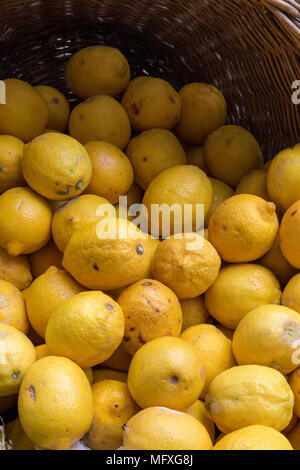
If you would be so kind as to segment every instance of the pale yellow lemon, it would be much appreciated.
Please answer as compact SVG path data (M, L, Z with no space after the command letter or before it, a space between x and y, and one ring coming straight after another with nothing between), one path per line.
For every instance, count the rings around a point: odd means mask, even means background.
M255 451L264 450L294 450L286 437L271 427L259 425L253 425L251 426L247 426L232 432L223 437L218 442L214 447L213 450L249 450L257 450Z

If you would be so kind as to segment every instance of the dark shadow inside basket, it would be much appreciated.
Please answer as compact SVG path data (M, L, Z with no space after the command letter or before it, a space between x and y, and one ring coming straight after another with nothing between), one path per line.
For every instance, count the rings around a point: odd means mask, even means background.
M104 44L119 48L129 60L133 77L143 74L148 74L166 79L177 89L187 82L201 81L216 85L224 94L228 104L228 123L240 125L252 132L262 146L266 160L272 158L280 150L300 140L300 124L299 109L291 101L291 82L297 79L297 67L293 67L292 46L285 42L278 44L279 39L266 23L264 14L249 1L236 4L232 7L232 2L226 1L220 2L201 0L159 0L152 2L145 0L34 0L1 0L0 21L0 78L16 77L27 81L33 85L41 84L55 86L66 95L72 106L79 101L67 87L65 81L65 66L70 56L81 48L97 44ZM265 27L269 41L262 43L261 39ZM281 49L289 64L282 63ZM256 38L256 30L261 32Z

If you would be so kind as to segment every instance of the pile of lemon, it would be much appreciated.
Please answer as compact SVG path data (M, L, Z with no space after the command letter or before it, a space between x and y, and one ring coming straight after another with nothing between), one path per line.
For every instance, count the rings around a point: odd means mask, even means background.
M6 104L0 105L0 416L18 405L18 419L4 426L8 445L14 449L68 449L80 439L91 449L161 450L258 449L300 449L300 233L300 145L284 150L266 165L259 144L251 133L236 125L226 125L227 105L223 95L213 86L201 83L187 84L178 92L164 79L144 76L130 80L130 66L119 50L97 45L79 51L70 58L66 70L66 81L71 91L84 100L71 111L67 100L57 89L47 86L34 87L18 79L6 79ZM149 235L153 205L180 206L182 222L190 206L193 233L174 233L162 238L162 219L158 225L159 238ZM119 196L128 196L128 206L141 203L150 213L148 232L137 227L131 216L120 211ZM205 232L198 231L196 206L203 206ZM99 224L105 220L109 228L113 219L116 230L99 231Z

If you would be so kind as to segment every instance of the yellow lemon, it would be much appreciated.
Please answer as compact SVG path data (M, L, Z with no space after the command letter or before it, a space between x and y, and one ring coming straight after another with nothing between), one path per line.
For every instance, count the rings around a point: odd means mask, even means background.
M107 95L97 95L81 103L74 108L71 114L69 124L70 135L83 144L93 141L104 141L110 143L123 150L127 145L130 139L131 133L130 121L126 112L119 102Z
M128 62L126 58L118 49L100 45L95 45L80 50L74 54L68 62L66 69L66 80L69 87L75 94L84 99L98 95L109 95L115 97L124 91L130 79L130 70Z
M203 146L199 145L194 145L196 146L188 146L185 150L186 155L188 164L191 165L197 166L206 173L208 172L207 169L204 155L204 151Z
M28 254L36 251L46 245L50 237L50 232L52 215L50 207L46 200L28 188L18 187L20 188L13 188L7 191L0 196L0 246L8 251L8 255L17 256L21 254Z
M51 316L46 329L45 340L50 354L67 357L75 362L82 367L92 367L108 359L119 346L124 336L124 315L120 306L108 296L101 292L90 291L78 294L68 299L62 304L57 309Z
M104 216L98 215L99 206L103 206L104 213L107 205L107 211L114 209L108 200L93 194L84 194L67 202L67 203L57 209L53 216L52 223L52 234L55 244L62 253L64 251L73 234L90 223L102 220Z
M227 104L223 95L217 88L211 85L204 83L195 82L185 85L179 92L182 102L182 108L181 117L176 129L177 134L186 142L190 144L202 144L207 136L212 132L225 124L227 113Z
M298 269L300 268L300 247L299 243L300 229L300 201L296 201L295 203L291 205L284 215L281 222L279 234L280 244L280 248L283 255L289 263L294 267Z
M297 368L297 354L294 347L295 341L300 341L300 315L293 310L286 307L275 305L265 305L255 309L247 314L240 322L235 331L232 344L235 357L239 365L250 364L256 364L268 366L280 371L284 375L288 374Z
M280 304L281 296L280 286L278 281L271 271L257 264L246 263L226 266L222 268L214 284L209 288L205 294L205 305L211 315L224 326L228 328L235 329L243 317L249 312L259 306L269 304Z
M131 140L126 150L126 154L130 159L134 169L136 183L145 190L156 176L166 169L174 166L185 165L187 161L185 153L180 143L173 133L165 129L151 129L140 134Z
M126 219L130 221L134 220L136 214L134 210L133 214L132 216L130 210L132 205L133 206L136 204L140 204L144 193L142 191L139 187L139 186L134 183L133 183L125 197L127 197L127 200L122 200L122 204L117 204L115 205L116 213L116 217L118 218L122 218ZM127 202L127 205L124 203Z
M213 450L284 450L293 450L287 438L282 434L270 427L259 425L253 425L251 426L247 426L232 432L223 437L218 442L214 447Z
M242 178L238 184L235 193L238 194L252 194L260 197L268 201L272 200L271 199L268 193L267 186L267 174L265 170L261 169L256 169L251 171L244 176Z
M180 299L187 298L194 298L204 293L215 281L219 273L221 262L219 255L211 243L196 233L190 234L182 234L181 240L173 236L160 243L155 253L152 266L154 277L172 289Z
M198 399L205 384L205 370L194 347L184 340L180 338L172 337L161 337L153 340L142 346L135 354L130 365L128 375L128 384L131 395L141 408L145 408L153 406L165 406L173 409L184 410L190 406Z
M54 131L59 131L63 132L67 126L70 114L70 107L68 102L64 95L58 90L52 87L48 86L36 86L35 88L40 94L44 99L47 103L48 107L48 120L45 127Z
M133 224L124 219L111 219L107 224L103 224L100 228L97 222L86 226L72 236L64 252L63 265L72 275L75 279L83 285L91 289L110 290L126 286L146 277L151 265L153 249L150 239Z
M297 270L292 266L291 266L283 255L280 246L279 234L278 234L272 247L258 262L273 272L273 273L279 281L283 288L291 278L296 274Z
M21 383L27 370L36 360L36 354L34 346L28 338L21 332L12 326L0 323L0 354L1 358L0 373L0 396L13 395L17 393Z
M43 274L47 271L49 267L54 266L58 268L62 268L62 253L58 249L52 239L44 247L37 251L29 255L29 259L32 273L35 278Z
M83 291L85 289L81 286L65 271L52 266L43 274L34 280L34 281L24 294L25 298L27 312L29 320L33 328L41 337L45 336L46 327L50 317L65 300Z
M282 305L283 305L292 309L299 313L300 313L300 297L299 293L300 281L300 274L295 274L297 275L293 276L287 284L283 292L282 297Z
M27 182L36 192L49 199L54 200L67 200L79 195L85 190L90 181L92 173L92 168L91 161L87 152L81 144L71 137L60 133L48 133L38 137L31 142L25 149L22 161L22 167L24 176Z
M260 425L269 426L279 431L283 430L289 423L292 416L294 401L293 393L284 376L276 370L269 367L258 365L244 365L240 366L236 366L221 373L210 384L209 391L206 397L205 403L210 412L215 423L222 432L227 433L251 425Z
M37 360L41 359L50 355L46 344L42 344L35 347L36 350Z
M5 79L6 95L6 104L1 104L0 109L0 134L15 136L24 142L29 142L33 139L41 134L45 129L48 118L48 107L46 102L38 92L32 86L25 82L18 79Z
M127 194L133 182L134 175L132 166L129 159L127 157L119 148L110 143L102 142L88 142L85 147L91 159L93 171L91 180L87 189L87 192L106 198L113 204L119 202L119 197Z
M188 328L192 326L204 323L208 323L209 318L209 314L205 306L204 300L203 296L199 296L192 299L181 299L180 302L182 310L182 331L184 331Z
M234 194L232 188L225 183L217 179L213 178L209 178L210 181L212 185L213 192L213 196L212 205L209 212L208 213L205 218L205 226L208 227L208 224L211 216L218 206L223 202Z
M300 368L297 368L289 377L288 381L294 395L294 412L295 414L299 419L300 415ZM298 357L295 359L298 359L297 361L296 361L299 366L299 354L296 353Z
M119 371L123 371L127 372L129 368L132 358L132 357L128 352L124 345L124 340L120 345L110 357L100 365L104 367L105 367Z
M28 259L25 255L13 256L9 255L5 249L0 248L0 278L7 281L12 283L16 287L20 290L27 288L30 284L32 280L32 276Z
M180 119L181 107L181 100L179 95L173 87L168 82L162 79L146 76L140 77L131 81L122 98L121 103L128 114L133 128L138 131L142 131L155 128L173 129Z
M90 448L96 450L115 450L122 446L123 438L123 432L122 428L130 418L136 414L140 410L130 395L127 384L114 380L104 380L93 385L92 388L94 407L93 420L89 431L86 437L85 441Z
M29 329L29 325L26 313L25 304L23 297L21 293L14 285L9 282L0 279L0 323L11 325L20 331L26 334Z
M25 181L22 173L21 164L21 160L23 156L24 149L24 145L22 141L16 137L5 135L0 135L0 194L11 188L25 185Z
M208 432L212 441L213 442L214 442L215 436L215 425L211 418L211 417L205 406L204 402L198 399L195 403L186 410L186 413L196 418L200 423L204 425L204 426Z
M235 188L238 184L242 177L252 170L262 167L263 163L263 157L262 152L258 143L252 134L242 127L234 125L226 125L218 129L210 134L205 142L204 149L205 158L208 170L213 177L217 178Z
M125 372L115 370L107 368L102 367L100 368L93 368L93 382L94 384L101 381L106 380L114 380L122 382L127 383L127 373ZM102 362L101 366L105 364L103 363Z
M300 161L300 144L298 144L293 147L285 149L277 154L273 160L270 163L267 174L267 186L271 198L278 206L284 210L286 210L295 202L300 199L300 194L299 185L300 181L299 177Z
M206 429L198 420L189 414L162 407L151 407L141 411L130 419L126 424L123 435L123 450L130 450L211 450L212 446L212 442Z
M214 325L208 324L201 324L190 327L182 333L181 338L185 340L195 347L201 362L204 366L206 375L205 385L199 397L204 398L213 379L222 372L234 366L235 362L232 351L232 342L219 330Z
M23 380L19 393L18 406L20 422L27 436L40 448L54 450L66 450L74 443L83 437L90 427L93 415L93 399L90 384L84 372L73 362L66 358L49 356L38 361L29 368Z
M165 336L179 336L181 332L182 322L182 310L178 299L173 291L158 281L150 279L144 279L135 283L123 291L118 300L118 302L122 309L125 317L124 347L132 356L144 344L158 337Z
M242 263L256 260L268 252L271 248L278 232L279 225L276 213L276 208L274 203L266 201L258 196L252 195L241 194L233 196L222 203L219 206L212 215L209 222L209 240L215 247L224 261L232 263Z
M298 423L292 431L287 434L287 438L292 446L294 450L300 450L300 422L298 422Z
M165 170L153 179L146 191L143 199L143 203L148 213L148 218L152 235L163 235L163 239L171 234L176 233L180 233L183 231L184 221L190 223L189 231L198 229L203 223L202 217L198 217L197 205L203 205L204 214L204 218L211 208L213 195L212 185L205 173L196 166L188 165L179 165ZM157 213L153 210L157 208Z

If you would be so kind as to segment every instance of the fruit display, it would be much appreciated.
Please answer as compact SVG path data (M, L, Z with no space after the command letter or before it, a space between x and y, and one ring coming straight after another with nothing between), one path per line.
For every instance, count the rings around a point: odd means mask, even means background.
M6 104L0 104L0 429L10 450L68 450L79 444L90 450L300 450L300 189L300 144L284 149L266 166L261 143L249 130L229 120L226 94L210 83L190 82L179 88L163 78L135 73L124 54L112 45L95 44L70 55L65 70L65 81L76 102L48 83L6 78Z

